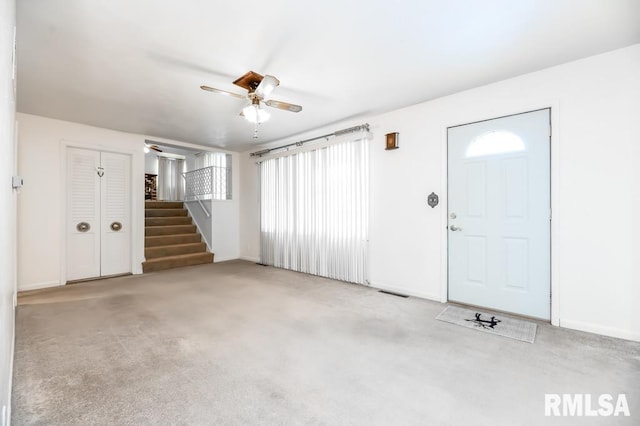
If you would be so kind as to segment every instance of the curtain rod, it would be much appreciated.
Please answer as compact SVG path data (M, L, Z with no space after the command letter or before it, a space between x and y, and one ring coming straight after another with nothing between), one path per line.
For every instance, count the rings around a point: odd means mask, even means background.
M369 131L369 125L370 124L367 123L349 128L336 131L335 132L312 138L288 144L273 148L266 149L259 151L251 153L250 156L259 156L265 155L272 152L288 148L292 146L296 146L299 147L306 143L314 141L321 139L327 139L333 136L339 136L360 131Z

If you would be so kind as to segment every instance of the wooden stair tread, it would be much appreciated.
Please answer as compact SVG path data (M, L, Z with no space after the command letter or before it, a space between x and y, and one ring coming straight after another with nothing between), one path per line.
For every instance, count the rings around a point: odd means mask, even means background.
M190 258L201 257L205 258L214 256L213 254L208 252L204 252L200 253L191 253L178 255L166 256L156 258L147 260L143 263L154 263L161 262L167 260L174 260L185 259Z
M145 201L145 260L142 264L143 272L150 272L208 263L213 262L214 254L207 251L206 244L202 241L201 236L188 211L182 202Z
M191 266L201 264L212 263L214 255L208 252L204 252L202 253L194 253L161 257L151 259L147 260L142 264L143 268L143 272L149 272L167 269L170 269L187 266Z
M193 236L193 233L185 233L183 234L173 234L169 236L167 235L162 235L148 236L144 238L146 239L160 239L170 237L190 236Z
M162 217L145 217L145 226L160 226L183 225L191 225L192 221L191 217L187 216L164 216Z
M145 256L147 260L157 258L183 254L203 253L207 252L206 244L203 242L191 242L193 243L188 243L164 245L154 246L145 248Z
M167 225L145 226L145 235L149 236L166 235L185 234L192 233L196 233L197 229L195 225L189 225L186 224L182 225Z
M177 225L155 225L145 226L145 228L176 228L188 226L194 226L196 225L188 224L190 225L184 224L179 224Z
M170 244L157 246L151 247L154 248L161 248L174 247L191 246L204 244L206 247L206 244L202 242L194 242L192 243L188 243ZM184 234L187 235L192 235L190 234Z
M185 208L180 209L166 208L157 209L153 208L146 208L145 211L145 218L156 217L171 217L188 216L188 212Z
M164 246L168 245L177 244L192 243L201 242L201 237L199 233L190 233L186 234L178 234L166 235L146 236L145 239L145 249L158 246Z
M183 202L167 201L145 201L145 209L181 209L185 206Z

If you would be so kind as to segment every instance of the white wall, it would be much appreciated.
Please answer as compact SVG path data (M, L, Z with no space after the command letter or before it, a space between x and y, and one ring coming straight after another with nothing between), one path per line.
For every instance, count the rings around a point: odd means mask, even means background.
M239 250L240 258L254 262L260 262L260 220L259 197L259 181L258 168L254 159L250 157L249 153L258 150L257 146L256 149L241 154L239 161L240 166L239 175L240 196L239 223Z
M15 170L15 105L12 57L14 37L15 15L15 0L0 0L0 236L0 399L0 424L7 422L10 416L11 387L13 356L14 328L15 313L14 308L16 287L15 270L16 256L15 217L16 195L11 186L11 178Z
M215 254L214 262L221 262L239 258L239 243L238 228L239 224L238 215L238 203L234 200L212 200L212 207L211 215L212 225L212 250Z
M381 115L337 124L295 138L299 140L369 121L373 134L371 161L370 283L374 286L437 300L446 300L446 127L551 106L553 110L553 190L554 218L553 229L554 309L562 326L640 341L640 324L634 316L640 309L640 227L634 217L639 217L640 155L640 44L536 72ZM241 161L240 255L253 261L259 257L259 218L256 165L245 152ZM384 134L393 131L400 132L400 150L384 151ZM433 191L441 196L441 205L433 210L426 203L427 195Z
M64 252L63 248L64 228L62 219L63 205L66 196L62 187L64 144L87 146L107 151L120 150L132 153L132 178L135 185L133 212L133 233L134 273L141 273L141 263L144 259L144 180L145 162L143 148L145 139L196 149L204 148L193 144L122 132L26 114L18 113L19 131L19 173L24 176L25 182L18 204L18 290L24 290L54 286L64 284ZM237 244L237 233L233 244ZM237 231L237 223L232 225Z
M214 261L218 262L240 258L240 208L241 188L239 184L240 178L240 153L232 153L231 161L232 171L232 196L231 200L214 200L212 203L212 213L213 249L215 253Z
M158 163L157 154L153 151L148 152L150 153L145 153L145 173L148 174L153 174L157 175L158 173Z

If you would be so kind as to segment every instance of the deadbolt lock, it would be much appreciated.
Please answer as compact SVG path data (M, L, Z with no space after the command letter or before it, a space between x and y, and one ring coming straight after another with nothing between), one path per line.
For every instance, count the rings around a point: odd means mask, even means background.
M428 196L427 202L430 207L435 208L439 203L439 199L438 195L433 192Z

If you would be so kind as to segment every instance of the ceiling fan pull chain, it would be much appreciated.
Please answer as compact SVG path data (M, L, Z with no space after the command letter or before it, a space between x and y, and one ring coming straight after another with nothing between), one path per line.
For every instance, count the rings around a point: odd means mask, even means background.
M253 137L254 139L258 139L258 129L259 123L255 123L254 131L254 135Z

